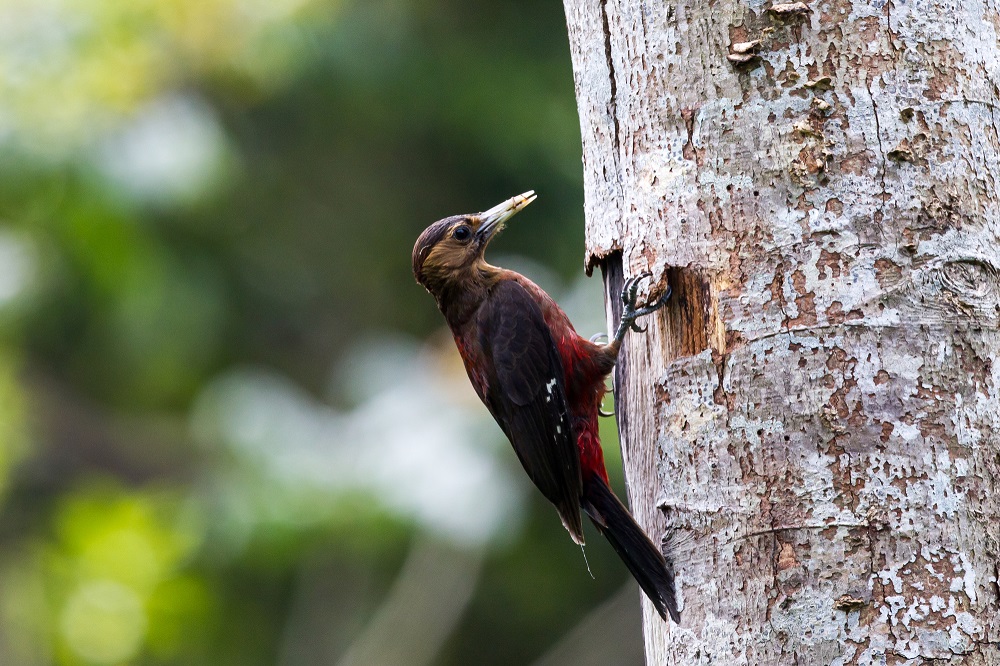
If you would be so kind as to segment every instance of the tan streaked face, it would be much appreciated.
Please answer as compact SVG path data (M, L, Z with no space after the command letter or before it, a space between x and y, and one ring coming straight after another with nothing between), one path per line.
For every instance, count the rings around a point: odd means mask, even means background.
M482 225L481 219L475 216L457 216L439 221L427 229L418 241L414 251L414 264L415 276L419 282L424 283L423 277L432 282L438 281L449 274L461 271L465 267L470 266L483 255L476 241L476 233ZM421 263L418 267L418 257Z
M463 274L481 260L487 244L503 229L505 222L535 199L534 191L528 191L479 214L454 216L440 220L429 226L418 238L413 251L413 269L416 280L431 291L437 286Z

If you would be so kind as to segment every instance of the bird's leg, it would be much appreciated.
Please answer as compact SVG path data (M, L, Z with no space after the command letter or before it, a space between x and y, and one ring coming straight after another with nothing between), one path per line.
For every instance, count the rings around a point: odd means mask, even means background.
M647 272L630 278L625 282L621 295L623 310L619 326L609 345L619 348L626 334L630 329L637 332L645 332L646 329L639 327L636 322L638 318L654 312L664 306L672 293L669 285L664 296L656 302L642 307L637 307L636 300L640 283L645 279L652 277L652 274Z
M608 334L604 333L597 333L590 337L589 339L591 343L596 343L602 338L609 339ZM602 407L598 407L598 415L602 417L611 417L615 415L615 411L605 411Z

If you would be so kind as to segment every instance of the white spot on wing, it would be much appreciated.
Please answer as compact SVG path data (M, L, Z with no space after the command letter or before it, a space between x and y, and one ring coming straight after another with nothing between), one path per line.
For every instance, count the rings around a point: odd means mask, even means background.
M552 402L552 398L557 382L557 378L552 378L546 385L546 392L549 394L545 401L548 403Z

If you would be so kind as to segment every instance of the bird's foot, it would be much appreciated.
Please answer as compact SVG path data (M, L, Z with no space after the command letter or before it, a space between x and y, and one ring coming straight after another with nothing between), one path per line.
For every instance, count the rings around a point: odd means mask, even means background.
M654 303L637 308L636 300L640 283L644 280L652 277L652 273L646 272L628 279L624 284L621 295L623 310L620 324L614 338L614 342L620 344L630 329L636 332L646 332L645 328L640 327L636 322L638 318L654 312L663 307L670 297L672 292L669 285L664 296Z

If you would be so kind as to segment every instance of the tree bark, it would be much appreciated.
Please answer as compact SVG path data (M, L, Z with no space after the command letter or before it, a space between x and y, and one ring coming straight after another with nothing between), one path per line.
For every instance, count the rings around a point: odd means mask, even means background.
M616 375L617 405L631 506L653 538L664 537L675 560L683 607L681 626L665 624L644 601L645 652L649 664L971 664L1000 664L1000 362L1000 205L1000 53L998 0L832 0L778 4L730 0L565 0L583 138L588 269L602 267L613 321L623 276L649 270L656 276L650 294L674 288L669 307L649 319L647 335L630 334Z

